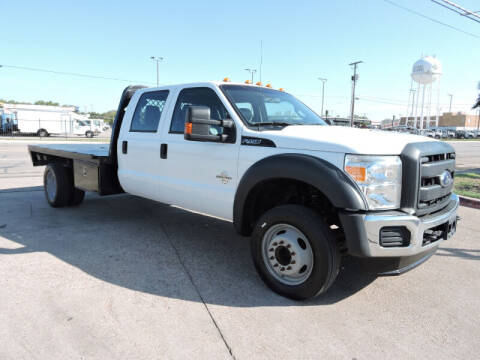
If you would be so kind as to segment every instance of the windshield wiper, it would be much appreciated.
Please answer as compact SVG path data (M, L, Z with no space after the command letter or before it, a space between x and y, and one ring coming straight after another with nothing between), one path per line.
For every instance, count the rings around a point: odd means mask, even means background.
M295 125L299 125L294 123L280 122L261 122L252 124L254 126L284 126Z

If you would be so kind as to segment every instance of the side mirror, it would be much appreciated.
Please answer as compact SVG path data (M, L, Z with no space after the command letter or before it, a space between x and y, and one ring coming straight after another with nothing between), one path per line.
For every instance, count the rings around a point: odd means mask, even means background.
M223 128L232 128L234 124L233 120L217 120L211 119L210 108L206 106L190 106L187 108L184 135L185 140L196 141L226 142L228 138L228 134L224 134Z

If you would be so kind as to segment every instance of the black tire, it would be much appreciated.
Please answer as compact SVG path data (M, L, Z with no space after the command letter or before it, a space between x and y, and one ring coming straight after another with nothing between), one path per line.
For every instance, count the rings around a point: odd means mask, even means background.
M70 206L77 206L82 203L84 199L85 193L84 191L77 188L73 188L70 200L68 204Z
M93 138L94 134L92 131L87 131L85 134L86 137L89 138Z
M37 131L37 135L40 137L45 137L49 136L48 132L44 129L40 129Z
M53 207L63 207L68 205L72 198L73 188L67 168L58 163L51 163L46 166L44 174L44 190L47 202Z
M259 275L269 288L281 295L296 300L304 300L325 293L334 282L340 270L341 257L337 243L330 229L320 216L312 210L306 207L298 205L283 205L271 209L262 216L255 226L251 241L251 250L254 264ZM305 236L311 248L313 255L313 265L310 275L303 283L296 285L288 285L276 279L271 273L262 253L263 239L268 230L278 224L287 224L301 231Z

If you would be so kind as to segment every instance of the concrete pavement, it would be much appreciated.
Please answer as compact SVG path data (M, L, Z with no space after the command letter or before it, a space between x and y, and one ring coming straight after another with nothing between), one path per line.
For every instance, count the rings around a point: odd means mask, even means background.
M436 255L420 267L399 277L378 278L363 273L361 263L352 259L347 261L336 283L325 296L305 302L295 302L278 296L265 287L256 274L250 258L248 239L237 236L230 223L128 195L121 195L102 198L90 193L82 205L75 208L53 209L46 204L41 186L42 169L32 169L23 149L0 144L0 345L0 359L36 358L41 359L169 358L248 359L388 358L464 359L478 357L480 332L480 277L479 210L460 207L461 222L455 239L443 243Z

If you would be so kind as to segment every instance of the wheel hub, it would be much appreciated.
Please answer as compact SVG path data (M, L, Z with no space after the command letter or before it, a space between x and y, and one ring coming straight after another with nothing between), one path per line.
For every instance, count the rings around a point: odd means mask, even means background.
M49 200L49 201L53 202L55 200L56 194L56 180L55 176L51 170L47 172L46 181L46 193Z
M262 253L266 267L271 274L279 281L288 285L297 285L302 283L307 280L311 273L314 261L313 254L310 244L307 238L300 230L289 224L277 224L268 229L262 240Z

